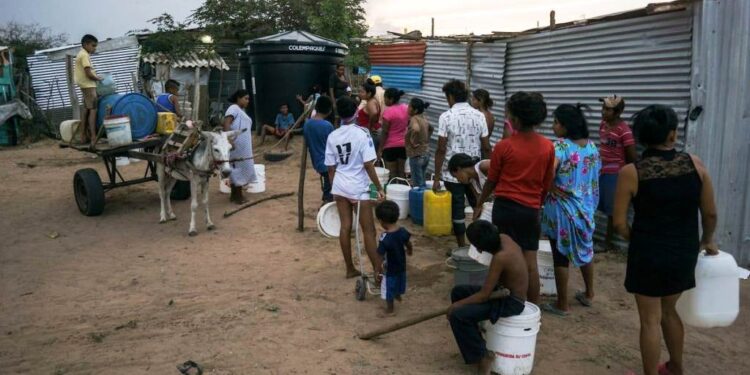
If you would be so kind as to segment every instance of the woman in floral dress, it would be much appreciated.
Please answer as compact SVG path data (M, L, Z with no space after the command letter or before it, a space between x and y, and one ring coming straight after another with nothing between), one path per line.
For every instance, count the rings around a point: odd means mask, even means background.
M567 287L569 263L580 268L587 290L577 292L575 297L583 306L590 306L594 297L593 262L593 236L595 228L595 221L594 217L599 197L598 180L601 163L597 147L588 137L588 127L580 105L562 104L554 112L553 130L560 139L555 142L555 177L552 188L546 198L542 212L542 231L550 240L552 247L557 294L557 303L542 305L543 310L561 316L567 315L569 309Z

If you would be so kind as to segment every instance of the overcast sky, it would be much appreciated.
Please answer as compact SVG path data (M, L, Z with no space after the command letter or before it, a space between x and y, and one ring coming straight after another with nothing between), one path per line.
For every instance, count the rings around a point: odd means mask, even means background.
M372 0L366 4L367 19L371 35L380 35L387 31L420 30L427 36L430 32L430 18L435 17L436 34L441 35L474 33L481 34L496 31L518 31L548 24L550 10L555 9L558 23L643 7L654 0L410 0ZM166 11L179 20L183 20L204 1L201 0L0 0L0 22L13 21L24 23L36 22L55 31L68 33L71 42L76 42L84 33L90 33L102 38L121 36L131 30L150 28L148 21Z

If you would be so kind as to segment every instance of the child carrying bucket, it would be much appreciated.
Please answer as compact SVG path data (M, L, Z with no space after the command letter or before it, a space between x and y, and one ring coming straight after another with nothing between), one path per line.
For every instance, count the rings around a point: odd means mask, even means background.
M394 300L401 301L401 296L406 292L406 255L411 256L413 251L412 244L410 240L411 234L404 228L397 224L399 217L399 207L395 202L386 200L378 204L375 210L376 218L384 231L381 235L377 251L380 256L384 257L383 268L385 273L381 285L381 296L386 302L386 314L390 315L394 314Z
M479 374L490 374L494 355L488 350L479 328L479 322L489 320L493 325L500 318L519 315L524 311L529 279L524 256L520 247L507 235L501 235L493 224L484 220L478 220L467 227L467 236L470 242L480 250L493 254L486 280L483 286L459 285L455 286L451 293L452 304L448 310L447 316L456 341L466 364L477 364ZM493 300L489 299L490 295L500 284L510 290L509 297Z

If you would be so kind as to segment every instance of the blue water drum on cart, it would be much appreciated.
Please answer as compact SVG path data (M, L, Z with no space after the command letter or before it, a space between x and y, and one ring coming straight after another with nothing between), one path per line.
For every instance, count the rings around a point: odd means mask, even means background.
M424 201L424 193L426 189L421 187L417 187L410 190L409 195L409 203L410 215L414 224L423 225L424 217L423 213Z
M134 140L143 138L155 132L158 114L155 105L149 98L144 95L136 93L130 93L128 94L112 94L99 98L97 117L97 127L101 126L106 115L123 116L128 116L130 119L131 133Z

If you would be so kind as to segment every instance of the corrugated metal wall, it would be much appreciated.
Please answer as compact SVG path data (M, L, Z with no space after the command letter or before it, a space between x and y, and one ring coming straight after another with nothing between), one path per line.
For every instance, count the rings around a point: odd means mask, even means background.
M504 82L506 49L507 45L503 42L497 42L493 43L478 43L473 45L471 49L471 76L470 85L472 90L480 89L484 89L488 91L494 103L492 112L495 117L495 127L490 139L492 146L501 139L503 131L503 123L505 115L505 105L506 95Z
M750 1L715 0L702 2L702 9L697 9L694 54L693 94L692 98L693 106L703 106L704 112L698 119L688 125L687 149L701 158L712 176L719 218L715 239L723 250L734 255L740 265L750 265L750 92L748 86L750 82L750 7Z
M447 80L452 79L466 80L467 66L467 45L463 43L428 43L425 56L424 76L422 84L422 90L408 93L407 97L418 97L430 103L430 107L425 111L425 115L431 125L435 128L431 144L431 155L434 155L437 139L438 116L449 109L442 88ZM428 169L432 172L434 165L434 158L431 158Z
M401 43L399 44L377 45L370 45L368 50L371 66L370 75L378 75L382 77L384 87L393 87L405 90L419 90L422 84L423 68L425 61L425 55L426 43Z
M505 88L509 96L518 91L534 91L542 93L545 97L550 114L560 104L582 102L593 108L588 115L592 131L591 138L598 141L598 124L601 119L599 97L616 94L625 98L626 108L623 118L627 119L638 110L650 104L663 104L674 108L682 119L688 110L690 98L691 45L692 15L691 10L670 13L601 23L588 26L541 33L512 40L508 48ZM551 120L549 116L540 132L552 137Z
M423 69L422 67L412 66L400 66L372 65L370 72L371 75L378 75L382 77L384 87L394 87L405 91L418 89L422 86Z
M51 60L44 54L35 54L28 58L31 80L37 101L43 110L63 108L71 106L67 90L66 80L65 59ZM131 92L135 90L132 84L132 74L138 72L139 52L139 47L130 47L91 55L91 59L97 74L111 73L117 85L118 92ZM76 91L80 104L81 100L81 92L76 87Z

